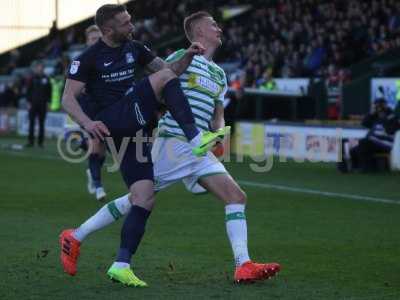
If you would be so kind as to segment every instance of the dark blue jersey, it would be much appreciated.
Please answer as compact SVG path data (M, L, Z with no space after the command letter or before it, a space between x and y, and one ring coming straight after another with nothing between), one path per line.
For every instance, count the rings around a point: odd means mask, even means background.
M136 41L128 41L119 47L114 48L107 46L101 39L97 43L87 49L72 62L68 74L68 78L86 83L85 89L91 101L95 102L98 108L102 109L114 103L122 98L127 90L134 84L134 75L138 67L144 67L152 61L155 57L148 48Z

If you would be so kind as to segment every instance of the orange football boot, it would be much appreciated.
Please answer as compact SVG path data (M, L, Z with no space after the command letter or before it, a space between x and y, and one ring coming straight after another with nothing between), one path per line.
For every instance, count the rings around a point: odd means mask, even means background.
M271 263L265 264L255 263L251 261L247 261L240 266L236 268L234 276L234 283L249 283L254 282L259 280L263 280L271 278L279 272L281 268L279 264L275 263Z
M74 238L72 234L74 230L72 229L67 229L60 234L59 239L61 249L60 260L61 258L61 263L65 272L72 276L74 276L77 272L77 262L80 252L80 242Z
M267 263L263 264L259 263L254 263L258 269L260 273L261 273L263 278L260 279L268 279L274 276L281 270L281 266L277 263Z

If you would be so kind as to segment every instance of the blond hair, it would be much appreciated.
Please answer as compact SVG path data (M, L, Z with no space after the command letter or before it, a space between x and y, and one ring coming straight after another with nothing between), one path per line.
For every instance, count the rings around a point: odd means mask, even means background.
M86 39L90 33L95 32L100 32L100 30L98 26L96 25L93 25L89 26L85 31L85 33Z
M195 23L199 20L203 18L212 17L208 12L203 11L199 11L187 16L184 20L184 30L187 37L189 41L192 41L193 39L193 30Z

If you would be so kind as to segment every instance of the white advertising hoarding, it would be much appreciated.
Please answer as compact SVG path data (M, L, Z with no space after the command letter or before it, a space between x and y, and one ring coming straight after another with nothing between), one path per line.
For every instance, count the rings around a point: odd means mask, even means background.
M284 79L274 78L276 85L278 91L284 91L288 92L299 93L304 95L307 94L310 81L308 78L296 78Z
M281 125L265 124L265 154L269 155L273 154L281 157L292 158L300 160L319 161L334 162L339 160L342 139L359 139L364 137L367 131L363 129L331 128L319 127L295 126Z
M271 155L278 156L282 159L290 158L297 160L302 160L326 162L338 162L341 158L341 147L343 139L348 139L351 144L356 144L359 139L364 138L368 130L355 128L341 128L291 125L272 123L264 123L262 130L255 130L260 124L245 122L240 122L236 124L238 134L236 134L236 142L238 145L237 150L244 149L252 144L254 148L261 143L261 152L268 156ZM237 153L241 155L247 153Z

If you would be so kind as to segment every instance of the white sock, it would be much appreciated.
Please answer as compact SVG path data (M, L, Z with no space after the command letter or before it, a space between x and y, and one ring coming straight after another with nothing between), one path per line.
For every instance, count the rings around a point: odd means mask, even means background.
M129 268L130 266L130 264L129 263L119 262L114 262L112 266L112 267L119 268Z
M110 202L102 207L97 213L84 222L81 226L74 230L73 235L78 241L82 242L87 236L93 232L98 230L114 222L124 215L128 213L131 207L131 204L129 200L129 193L115 200Z
M230 204L225 206L226 222L226 226L228 237L230 241L232 248L234 256L236 266L239 266L246 262L250 260L248 252L247 241L247 225L245 215L244 213L245 209L245 205L241 204Z
M192 147L196 147L200 145L201 141L201 137L202 135L200 131L191 141L190 139L190 144Z

